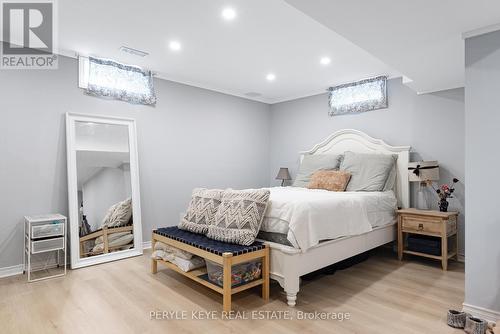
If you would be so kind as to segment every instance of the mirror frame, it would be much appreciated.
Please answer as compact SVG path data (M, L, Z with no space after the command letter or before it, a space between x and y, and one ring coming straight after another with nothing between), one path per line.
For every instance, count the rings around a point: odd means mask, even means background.
M143 255L142 232L139 173L137 143L135 120L131 118L73 113L66 113L66 131L67 155L68 192L70 244L71 268L74 269L102 263L135 256ZM83 258L80 258L78 219L79 210L78 199L77 174L75 140L75 122L88 122L115 125L124 125L128 127L129 141L130 167L133 219L134 249L125 250Z

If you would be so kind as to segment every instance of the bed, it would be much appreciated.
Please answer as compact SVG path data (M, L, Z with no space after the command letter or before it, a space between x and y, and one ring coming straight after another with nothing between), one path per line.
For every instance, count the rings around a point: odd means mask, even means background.
M334 193L323 190L316 190L289 187L283 188L271 188L271 200L259 235L270 247L270 276L277 281L285 291L288 305L295 307L301 276L393 241L396 236L396 229L394 213L395 207L409 208L408 166L410 146L390 146L381 140L373 138L358 130L347 129L336 132L308 151L299 153L301 161L305 155L323 154L342 154L346 151L361 153L376 153L397 155L396 168L396 181L393 188L382 193L366 193L358 192ZM332 216L336 217L335 224L328 224Z

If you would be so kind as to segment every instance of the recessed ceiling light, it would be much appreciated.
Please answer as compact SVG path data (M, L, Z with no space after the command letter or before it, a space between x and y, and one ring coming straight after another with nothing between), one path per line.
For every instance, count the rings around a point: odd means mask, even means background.
M230 21L236 18L236 12L233 8L227 7L229 8L224 8L222 12L222 16L225 20Z
M331 60L329 57L323 57L320 59L320 63L323 65L327 65L330 64Z
M267 74L266 79L269 81L274 81L276 79L276 75L272 73L268 73L270 74Z
M178 51L181 49L181 45L180 42L176 41L171 41L169 44L169 48L173 51Z

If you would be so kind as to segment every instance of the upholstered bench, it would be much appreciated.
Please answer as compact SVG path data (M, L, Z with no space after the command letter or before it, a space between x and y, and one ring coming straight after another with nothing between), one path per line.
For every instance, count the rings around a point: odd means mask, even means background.
M206 269L185 272L181 270L175 265L169 262L158 259L152 259L151 270L153 274L157 273L157 266L159 262L165 265L169 268L223 295L223 310L227 312L231 311L231 298L233 293L234 294L262 284L262 298L268 301L269 295L269 250L268 246L260 242L255 242L249 246L245 246L226 243L210 239L203 235L190 232L174 227L160 228L152 232L152 246L154 251L155 242L161 242L201 257L222 267L222 287L209 280ZM233 285L231 281L232 276L231 271L233 266L254 260L261 260L261 277L251 281L239 284Z

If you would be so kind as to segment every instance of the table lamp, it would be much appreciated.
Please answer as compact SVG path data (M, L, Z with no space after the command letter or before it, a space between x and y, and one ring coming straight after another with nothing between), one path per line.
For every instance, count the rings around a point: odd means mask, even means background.
M419 182L419 187L417 195L417 209L429 210L429 206L425 197L424 191L428 185L430 181L439 181L439 168L438 161L420 161L418 162L410 162L408 166L409 178L409 182Z
M291 180L290 174L289 173L288 168L280 168L278 173L276 177L277 180L282 180L281 185L283 187L286 180Z

